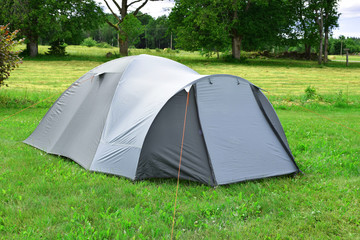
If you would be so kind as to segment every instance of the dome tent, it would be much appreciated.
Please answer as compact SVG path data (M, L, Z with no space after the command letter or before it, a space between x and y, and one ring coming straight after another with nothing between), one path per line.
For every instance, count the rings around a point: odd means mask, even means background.
M214 75L204 76L181 64L165 58L146 55L140 55L121 58L105 63L91 70L70 86L57 100L49 110L35 130L24 142L48 153L68 157L87 169L126 177L135 180L151 178L166 178L177 177L185 108L189 98L184 139L180 178L196 181L214 186L248 180L297 173L299 170L294 160L281 124L272 106L259 88L246 80L232 75Z

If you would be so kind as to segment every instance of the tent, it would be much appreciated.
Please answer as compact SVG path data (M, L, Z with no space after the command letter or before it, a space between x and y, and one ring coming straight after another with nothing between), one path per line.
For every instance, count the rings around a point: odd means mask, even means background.
M245 79L230 75L201 75L182 64L165 58L146 55L140 55L120 58L103 64L91 70L70 86L57 100L45 115L36 129L24 142L48 153L64 156L73 160L88 170L123 176L135 180L154 178L175 178L178 173L180 150L186 105L188 100L186 124L183 146L180 178L199 182L213 186L261 178L297 173L299 169L295 162L280 122L273 108L260 89Z

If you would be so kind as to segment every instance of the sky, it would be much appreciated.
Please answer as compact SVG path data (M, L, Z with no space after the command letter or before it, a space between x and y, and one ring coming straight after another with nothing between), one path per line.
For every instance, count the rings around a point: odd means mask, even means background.
M339 0L339 11L341 14L339 20L339 27L333 31L333 36L337 38L341 35L348 37L360 37L360 0ZM167 15L170 13L171 9L174 5L174 2L170 0L166 0L162 1L148 2L141 11L147 13L156 18L163 15ZM95 0L103 5L106 12L110 12L105 5L104 0ZM108 0L109 4L113 0ZM118 0L119 3L122 0ZM113 9L116 10L115 6Z

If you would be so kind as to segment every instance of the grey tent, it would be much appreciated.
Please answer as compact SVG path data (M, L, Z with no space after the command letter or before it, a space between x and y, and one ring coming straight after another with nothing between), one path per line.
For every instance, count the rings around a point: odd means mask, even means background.
M180 178L199 182L215 186L248 180L297 173L299 170L294 160L281 124L273 108L260 89L248 81L239 77L230 75L201 75L180 63L164 58L146 55L141 55L121 58L103 64L91 70L70 86L58 99L44 117L34 132L24 142L49 153L68 157L87 169L126 177L135 180L151 178L173 178L177 176L185 110L188 91L189 99Z

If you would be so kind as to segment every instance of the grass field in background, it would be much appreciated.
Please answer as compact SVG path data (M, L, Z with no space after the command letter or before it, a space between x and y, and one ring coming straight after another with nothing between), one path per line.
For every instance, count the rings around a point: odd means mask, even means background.
M329 58L331 60L339 60L346 61L346 54L342 54L344 55L330 55ZM360 55L349 55L348 58L350 62L353 61L360 61Z
M293 177L280 177L222 186L215 189L196 183L185 181L180 182L175 230L175 236L179 239L360 239L360 63L352 63L347 69L342 62L331 62L325 66L318 66L316 62L298 61L278 59L250 59L244 63L228 63L212 58L208 59L196 53L183 52L175 53L132 49L131 54L145 53L168 57L185 64L202 74L226 73L240 76L267 90L282 123L297 163L304 174ZM9 87L0 88L0 239L170 239L176 181L171 179L134 182L121 177L89 172L70 160L47 154L22 143L33 131L56 98L75 80L94 67L108 60L105 56L109 49L68 46L69 56L63 58L47 56L25 59L22 65L12 73L8 81ZM49 99L6 120L2 119L45 98ZM315 87L317 95L312 99L306 99L305 90L309 85ZM45 52L47 47L40 46L40 52Z

